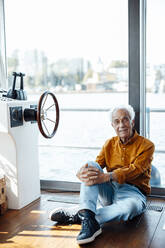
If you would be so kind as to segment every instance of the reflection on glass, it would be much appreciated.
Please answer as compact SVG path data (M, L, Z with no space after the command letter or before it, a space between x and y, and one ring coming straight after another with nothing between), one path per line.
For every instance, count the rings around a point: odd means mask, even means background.
M56 179L59 174L59 170L61 170L58 180L76 180L74 170L85 162L84 158L94 160L98 152L98 147L101 147L106 140L113 135L107 115L107 110L116 104L122 104L127 103L128 93L128 0L111 1L107 0L92 1L86 0L53 0L37 1L15 0L13 1L5 0L8 71L9 87L12 80L11 76L13 71L20 71L26 73L25 84L25 88L31 97L38 100L40 93L48 89L56 95L61 110L59 127L54 139L48 141L39 137L40 152L41 178L50 177L50 171L52 179ZM84 150L79 148L84 147Z
M149 112L149 120L148 131L150 138L155 144L156 151L154 157L153 163L156 167L161 177L161 186L165 186L165 171L164 167L165 145L164 133L165 119L165 107L164 103L165 91L165 59L164 55L165 49L165 35L162 29L162 25L165 21L164 10L165 12L165 1L163 0L153 1L155 0L148 0L147 3L147 96L146 101L147 99L147 105Z

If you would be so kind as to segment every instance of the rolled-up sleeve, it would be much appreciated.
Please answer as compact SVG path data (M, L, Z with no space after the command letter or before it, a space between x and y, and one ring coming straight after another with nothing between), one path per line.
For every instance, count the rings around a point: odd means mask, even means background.
M104 146L103 146L99 154L96 158L96 162L103 168L106 167L105 154L105 150Z

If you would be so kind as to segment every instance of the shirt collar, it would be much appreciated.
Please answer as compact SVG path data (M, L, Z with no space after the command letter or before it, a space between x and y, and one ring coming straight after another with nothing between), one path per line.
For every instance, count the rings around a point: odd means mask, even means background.
M133 144L136 140L139 135L135 129L133 131L134 133L132 137L124 144L122 143L119 137L118 138L119 143L124 146L129 144Z

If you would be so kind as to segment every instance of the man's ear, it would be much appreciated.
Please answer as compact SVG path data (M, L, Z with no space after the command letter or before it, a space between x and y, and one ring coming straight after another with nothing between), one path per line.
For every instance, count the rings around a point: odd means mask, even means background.
M132 120L132 125L134 128L135 124L135 120L136 119Z

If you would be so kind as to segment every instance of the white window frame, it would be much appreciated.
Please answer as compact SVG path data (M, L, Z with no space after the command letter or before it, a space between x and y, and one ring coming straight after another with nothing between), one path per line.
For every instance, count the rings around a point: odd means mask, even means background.
M4 0L0 0L0 88L4 89L7 88L8 84L7 83L7 68L6 51L6 45L5 28L5 19L4 4Z

